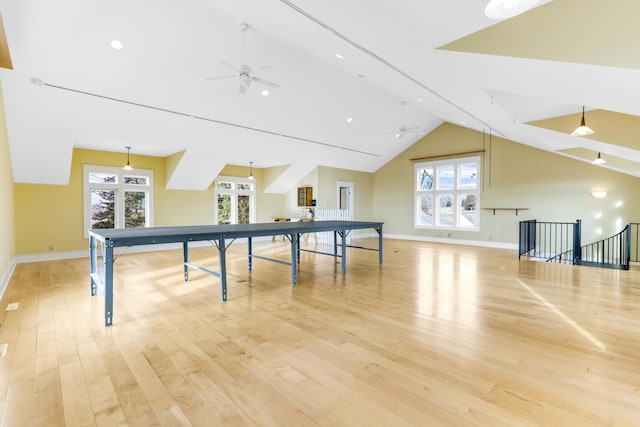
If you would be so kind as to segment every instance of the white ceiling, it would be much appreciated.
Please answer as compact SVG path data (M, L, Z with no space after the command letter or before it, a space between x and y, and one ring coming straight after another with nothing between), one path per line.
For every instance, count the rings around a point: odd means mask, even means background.
M422 134L408 133L398 140L394 135L400 126L417 127L426 134L445 121L496 135L551 151L578 145L604 152L616 153L616 145L595 139L574 138L565 133L528 125L524 122L577 113L583 106L640 115L638 69L445 50L437 48L498 23L483 16L487 0L424 1L420 0L322 0L58 0L0 0L0 5L14 69L0 71L15 182L68 184L73 147L126 153L125 146L132 146L131 154L165 156L184 151L178 166L166 184L171 189L206 189L226 164L261 167L291 165L267 190L283 193L318 165L373 172L420 138ZM256 71L256 75L282 85L268 96L260 95L264 86L254 81L243 96L237 93L237 79L205 80L210 76L231 74L221 60L240 66L243 61L243 35L238 24L246 21L246 63L253 67L270 65L273 69ZM526 14L542 14L547 7L576 0L541 1L538 8L511 20L524 19ZM640 162L640 150L625 150L626 157ZM117 51L109 47L112 39L122 40L125 49Z

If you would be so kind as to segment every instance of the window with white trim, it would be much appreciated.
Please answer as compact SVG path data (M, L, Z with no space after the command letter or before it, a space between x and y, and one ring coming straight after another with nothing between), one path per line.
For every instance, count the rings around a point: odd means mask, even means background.
M414 226L418 228L432 228L453 229L471 231L479 231L480 191L478 181L480 174L480 156L416 163L414 167L414 188L415 192L414 203Z
M90 165L83 165L84 198L84 223L85 237L88 237L86 230L91 229L140 228L153 226L153 170L136 169L128 171L121 168Z
M216 224L242 224L255 222L256 200L256 190L255 179L219 176L214 183L214 198L215 196L214 218Z

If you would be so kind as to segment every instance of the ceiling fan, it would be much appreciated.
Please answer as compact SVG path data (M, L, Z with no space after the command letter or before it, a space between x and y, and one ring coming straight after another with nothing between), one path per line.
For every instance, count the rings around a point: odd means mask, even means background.
M398 139L403 138L407 133L420 134L420 135L424 134L424 132L420 130L420 126L407 127L406 125L402 124L393 132L393 134L397 140Z
M240 67L236 67L230 63L219 59L220 63L234 70L235 74L210 77L206 78L206 80L216 80L237 77L239 80L238 93L245 94L250 84L254 81L277 90L280 86L280 85L263 79L254 75L254 71L259 70L269 70L273 68L269 66L264 66L253 68L246 64L246 33L249 28L249 25L245 23L240 23L240 29L243 33L243 63Z

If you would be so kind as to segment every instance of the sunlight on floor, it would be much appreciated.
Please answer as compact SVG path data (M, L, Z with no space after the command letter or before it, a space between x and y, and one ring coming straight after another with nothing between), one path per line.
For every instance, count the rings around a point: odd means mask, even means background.
M607 353L606 346L600 341L574 321L563 313L557 307L552 304L530 287L524 283L521 279L516 279L522 287L523 287L532 295L540 301L547 307L560 317L569 325L581 334L594 345L603 352Z

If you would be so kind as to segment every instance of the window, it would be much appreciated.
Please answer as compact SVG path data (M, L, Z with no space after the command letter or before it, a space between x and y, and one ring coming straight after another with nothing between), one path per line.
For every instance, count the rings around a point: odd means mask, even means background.
M152 216L153 196L153 170L138 170L126 171L120 168L88 165L83 165L84 185L84 220L85 238L87 229L137 228L153 226Z
M218 224L242 224L255 222L255 202L256 196L255 185L255 181L247 178L231 177L218 177L214 183L215 211L215 222Z
M419 163L415 164L415 215L414 226L420 228L442 228L479 231L479 194L478 177L480 173L480 157L469 157L465 158Z

